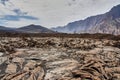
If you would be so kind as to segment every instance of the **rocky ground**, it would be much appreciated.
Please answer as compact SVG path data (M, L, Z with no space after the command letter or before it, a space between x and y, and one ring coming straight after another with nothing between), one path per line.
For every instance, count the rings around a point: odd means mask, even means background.
M0 40L0 80L120 80L120 41L102 39L92 39L72 38L54 38L56 37L50 38L49 37L43 38L23 38L18 38L20 37L13 38L5 37L1 37Z

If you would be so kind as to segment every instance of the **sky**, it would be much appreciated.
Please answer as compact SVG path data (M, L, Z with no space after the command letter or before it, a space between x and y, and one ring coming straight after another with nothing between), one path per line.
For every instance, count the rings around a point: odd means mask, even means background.
M102 14L109 11L112 7L117 5L120 4L120 0L0 0L0 26L3 26L16 28L32 24L40 25L49 28L54 27L67 25L70 22L72 22L87 18L87 17L95 15Z

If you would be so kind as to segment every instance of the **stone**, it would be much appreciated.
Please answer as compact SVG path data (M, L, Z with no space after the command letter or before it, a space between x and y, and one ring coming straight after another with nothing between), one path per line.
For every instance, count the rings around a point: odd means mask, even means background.
M118 47L113 46L113 44L118 42L119 41L107 40L96 39L78 38L63 38L49 37L51 38L45 37L34 37L31 43L28 37L28 39L22 39L21 37L13 38L7 38L7 37L0 40L0 45L5 45L8 47L7 48L11 45L14 50L15 48L15 52L8 52L8 55L0 54L0 80L79 80L88 79L88 78L92 80L119 80L120 78L120 48ZM28 44L32 44L31 46L29 45L28 47ZM4 43L4 40L8 40L6 41ZM49 42L45 43L47 42L45 41L51 41ZM106 43L110 43L109 45ZM35 42L35 44L32 43Z
M1 52L0 52L0 57L5 53Z
M21 64L25 61L24 58L22 58L16 57L12 59L12 62L16 63L20 63Z
M12 63L10 63L10 65L9 63L5 72L9 74L11 74L16 73L17 67L17 65Z
M6 57L0 57L0 65L6 61L7 61L8 58Z

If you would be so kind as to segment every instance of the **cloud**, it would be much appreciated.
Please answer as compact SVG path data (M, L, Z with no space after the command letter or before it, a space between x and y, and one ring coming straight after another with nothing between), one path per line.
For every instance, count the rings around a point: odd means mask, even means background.
M4 21L4 25L3 23L2 26L12 27L16 28L21 27L32 24L40 25L38 23L39 21L34 20L30 21L32 20L21 19L18 21Z
M6 5L4 4L10 0L1 0L0 2L4 5Z
M118 4L120 4L120 0L1 0L0 9L0 15L4 16L2 18L0 17L3 21L4 25L7 23L7 25L13 26L21 25L21 24L23 25L32 23L37 24L50 28L50 27L61 26L65 25L70 22L76 21L82 19L84 19L89 16L93 15L102 14L108 11L114 6ZM5 20L6 22L4 22ZM14 25L13 24L14 22ZM23 23L25 24L22 24Z
M28 13L27 12L23 12L19 9L15 9L11 11L15 12L17 15L27 15Z
M34 20L38 20L38 18L30 16L24 16L12 15L5 15L1 17L0 18L1 20L14 21L19 21L21 19L25 19Z
M0 0L0 4L1 2L0 7L0 25L8 26L13 27L18 27L16 26L20 27L21 26L19 25L24 26L25 22L27 24L33 23L38 24L36 22L40 21L38 20L40 19L36 17L35 18L33 14L33 16L31 15L27 15L29 14L25 11L23 11L18 7L14 4L13 3L11 0Z

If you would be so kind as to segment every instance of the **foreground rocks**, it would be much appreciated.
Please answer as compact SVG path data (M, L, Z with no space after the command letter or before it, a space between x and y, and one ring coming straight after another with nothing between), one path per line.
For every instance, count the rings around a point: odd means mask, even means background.
M1 50L0 55L0 80L120 80L120 56L119 41L107 40L86 39L75 38L2 38L0 41ZM115 43L119 42L118 43L118 44Z

